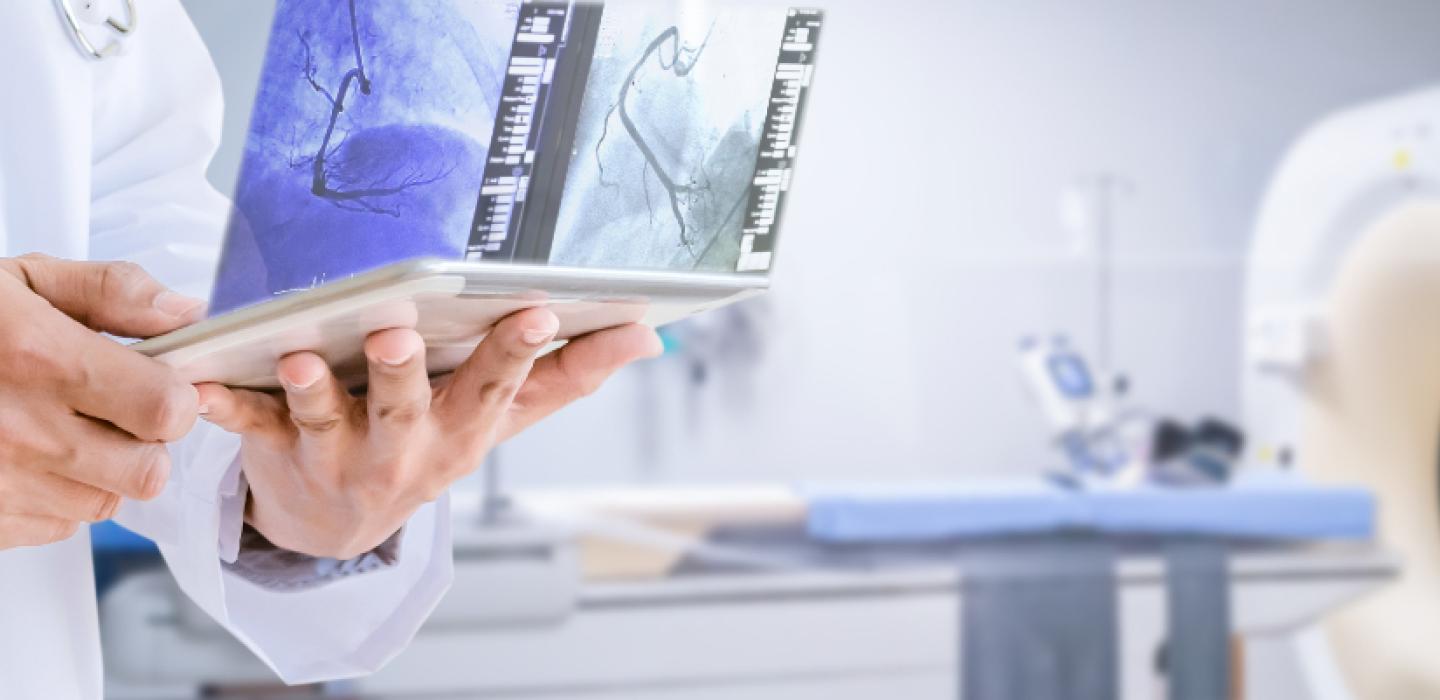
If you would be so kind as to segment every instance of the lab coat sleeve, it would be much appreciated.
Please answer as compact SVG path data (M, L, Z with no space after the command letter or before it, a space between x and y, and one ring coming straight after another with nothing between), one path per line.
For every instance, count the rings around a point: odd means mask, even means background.
M260 585L232 564L245 559L239 545L245 489L239 457L239 438L201 421L187 437L171 446L172 477L161 496L149 502L125 502L116 520L155 541L183 591L291 684L352 677L374 671L405 647L453 579L447 498L422 507L400 532L395 560L387 566L326 566L318 559L311 586ZM127 43L124 57L95 65L95 109L90 258L134 261L171 287L194 296L207 296L230 204L208 184L204 173L218 142L222 108L217 74L201 41L177 1L157 0L143 5L147 27Z

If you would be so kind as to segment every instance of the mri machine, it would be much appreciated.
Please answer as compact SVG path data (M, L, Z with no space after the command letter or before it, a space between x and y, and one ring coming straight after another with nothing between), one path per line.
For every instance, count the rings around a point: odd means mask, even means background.
M1379 497L1379 539L1403 558L1405 573L1395 584L1330 618L1325 628L1330 650L1354 697L1378 700L1440 697L1440 484L1440 211L1440 88L1432 88L1348 110L1321 121L1298 140L1281 164L1263 204L1248 263L1242 400L1253 465L1294 467L1316 480L1366 485Z

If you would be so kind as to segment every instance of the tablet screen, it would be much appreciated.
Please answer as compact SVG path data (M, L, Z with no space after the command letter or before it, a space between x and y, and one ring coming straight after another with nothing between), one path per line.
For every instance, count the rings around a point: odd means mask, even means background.
M771 266L783 203L799 144L799 127L823 17L819 11L761 2L724 3L625 1L586 3L557 0L423 0L410 2L279 0L252 116L212 306L216 313L349 276L397 261L425 256L478 261L765 274Z

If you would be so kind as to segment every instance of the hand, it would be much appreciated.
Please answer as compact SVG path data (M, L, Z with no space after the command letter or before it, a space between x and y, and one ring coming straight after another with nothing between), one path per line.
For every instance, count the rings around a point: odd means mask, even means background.
M185 326L201 317L204 303L169 292L134 264L74 262L31 255L0 260L0 439L0 549L44 544L70 538L80 523L110 519L123 497L148 499L160 494L169 478L170 462L164 442L179 439L191 429L197 413L197 392L166 367L98 334L97 330L130 337L147 337Z
M479 467L484 455L494 446L570 402L595 390L609 375L626 363L661 352L658 336L648 327L629 325L583 336L537 361L536 354L554 338L559 320L548 309L536 308L515 313L500 322L459 369L433 382L428 378L423 340L414 330L396 329L374 333L365 342L369 379L366 396L348 394L321 358L310 352L282 357L277 372L285 390L283 396L206 384L198 387L206 420L242 436L242 466L251 488L245 520L275 545L308 555L349 559L373 549L398 530L420 506L439 497L450 484Z

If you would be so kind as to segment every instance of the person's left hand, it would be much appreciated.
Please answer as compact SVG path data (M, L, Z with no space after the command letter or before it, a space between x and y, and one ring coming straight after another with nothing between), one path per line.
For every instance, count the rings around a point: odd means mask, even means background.
M204 419L243 436L241 460L251 493L245 520L277 547L314 556L348 559L370 551L396 532L420 506L439 497L450 484L476 469L489 449L572 401L595 390L611 373L629 362L661 353L656 332L638 324L587 334L538 360L535 355L553 339L559 325L556 316L544 307L518 312L501 321L458 370L432 382L428 377L423 340L414 330L396 329L373 333L365 343L370 382L365 396L350 396L320 357L310 352L284 356L277 369L286 393L282 396L206 384L197 386Z

